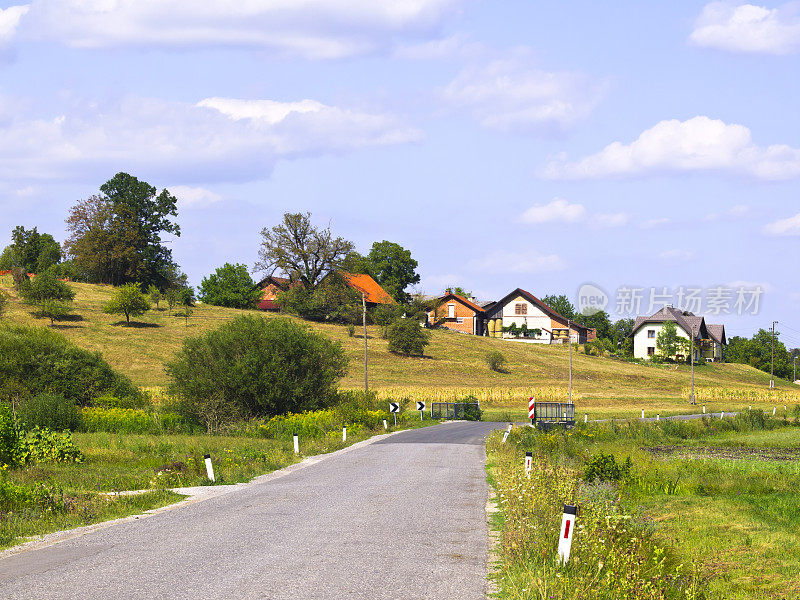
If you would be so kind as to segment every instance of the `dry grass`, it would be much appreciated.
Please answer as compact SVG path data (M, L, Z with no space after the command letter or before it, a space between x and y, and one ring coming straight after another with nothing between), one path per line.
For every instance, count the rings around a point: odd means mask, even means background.
M567 385L568 359L566 347L526 344L438 331L434 331L424 358L403 358L388 352L386 340L380 339L378 327L368 327L370 388L415 387L424 393L445 388L503 389L562 388ZM198 305L186 326L183 318L169 317L163 301L161 310L152 310L129 327L117 316L103 314L102 307L114 290L109 286L72 283L77 294L74 304L76 319L55 326L80 347L100 352L111 365L128 375L140 386L164 386L168 381L162 365L177 352L186 337L199 335L245 312L274 319L274 314ZM685 366L641 365L575 353L574 358L574 386L582 401L600 409L604 404L619 405L619 400L636 399L636 408L646 399L653 408L666 401L665 410L678 402L689 381L689 369ZM745 365L719 364L696 368L697 387L727 387L765 389L768 385L769 375ZM344 325L310 324L312 328L341 343L351 361L351 370L342 383L345 388L362 388L363 339L360 334L350 338ZM12 288L9 276L0 280L0 289L11 297L4 320L13 323L46 326L50 321L35 316L34 309L21 303ZM490 350L499 350L507 358L509 373L492 372L484 360ZM528 397L521 393L519 399L508 400L509 407L520 406ZM787 382L778 381L779 390L797 389Z

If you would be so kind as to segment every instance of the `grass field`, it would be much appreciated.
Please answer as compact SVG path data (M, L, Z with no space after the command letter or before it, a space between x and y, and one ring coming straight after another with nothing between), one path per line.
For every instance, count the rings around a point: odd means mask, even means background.
M368 327L370 386L374 388L396 387L417 389L421 392L451 388L518 389L521 396L505 400L507 405L486 407L522 410L527 400L523 390L528 388L565 387L568 376L567 346L532 345L434 330L425 358L403 358L390 353L377 327ZM162 365L175 354L186 337L199 335L242 313L257 314L271 319L274 314L198 305L187 326L183 319L168 315L165 305L140 317L130 327L124 326L124 319L102 313L102 307L114 290L108 286L71 283L77 294L74 304L76 319L57 324L56 328L81 347L100 352L111 365L128 375L140 386L163 386L169 382ZM627 415L643 408L680 411L680 398L689 384L689 368L684 365L642 365L574 353L574 388L578 399L589 413ZM767 389L769 375L745 365L715 364L696 368L696 384L699 389L705 386ZM343 344L350 361L350 371L343 381L343 388L362 388L363 339L359 333L350 338L344 326L312 323L310 327ZM7 276L0 281L0 287L11 299L4 320L11 323L48 325L49 320L35 317L35 310L19 301ZM486 353L499 349L508 360L509 372L504 374L491 371L485 363ZM778 391L799 389L788 382L777 381Z
M500 517L496 523L500 533L499 563L496 575L502 598L704 598L711 600L787 599L800 597L800 508L795 500L800 489L800 429L793 420L762 418L756 412L733 419L676 423L580 426L570 433L557 432L544 434L517 429L504 445L495 433L488 445L491 476L499 495ZM554 560L560 505L577 501L579 508L571 566L560 570ZM615 456L617 465L632 457L630 476L622 475L614 482L585 481L586 464L601 454ZM534 473L530 480L519 475L525 450L534 451Z

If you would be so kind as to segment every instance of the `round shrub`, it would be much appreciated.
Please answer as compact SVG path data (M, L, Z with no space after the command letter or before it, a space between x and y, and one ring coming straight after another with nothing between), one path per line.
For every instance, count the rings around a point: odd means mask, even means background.
M24 399L20 405L18 413L20 419L27 429L36 427L49 429L54 431L73 430L79 429L81 422L80 415L74 402L60 394L42 393Z
M21 449L21 433L14 419L10 406L0 403L0 468L6 466L13 467L20 464L22 458Z
M500 351L496 350L491 350L486 356L486 362L491 370L500 373L506 373L508 372L506 359Z
M336 401L335 385L346 373L347 360L340 344L312 331L307 327L284 318L265 319L249 316L242 316L200 337L186 339L181 350L173 361L167 364L167 372L173 379L169 392L181 398L184 413L204 423L210 432L240 417L271 416L321 409Z
M57 390L66 398L81 406L90 405L94 397L108 392L118 397L135 397L141 394L127 377L116 372L102 359L101 355L78 348L62 335L47 328L35 328L7 326L0 328L0 381L16 380L22 383L31 395Z
M419 323L412 319L401 319L388 327L387 333L388 345L389 351L399 353L408 356L415 355L420 356L424 356L424 349L429 343L430 333L422 328Z

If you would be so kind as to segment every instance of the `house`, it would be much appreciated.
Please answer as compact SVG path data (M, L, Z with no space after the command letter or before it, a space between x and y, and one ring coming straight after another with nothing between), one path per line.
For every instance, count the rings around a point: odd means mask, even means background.
M646 359L654 356L658 353L657 342L658 335L663 329L664 322L671 321L675 323L678 336L695 341L694 360L722 361L723 347L727 342L723 325L708 325L703 317L688 311L683 311L671 306L666 306L648 317L637 317L630 335L633 337L634 357ZM681 360L685 358L682 354L677 354L674 358Z
M467 334L478 335L483 335L485 319L485 310L473 300L453 293L449 293L436 299L435 308L427 313L428 317L428 326L433 327L440 327Z
M518 287L496 303L487 304L485 310L485 328L482 334L492 337L511 339L532 343L565 343L570 340L576 343L583 343L594 339L594 330L573 322L558 313L532 294ZM516 332L504 330L511 327L515 328Z
M707 361L720 362L724 359L723 351L723 347L727 345L727 341L724 324L707 324L707 328L710 342L707 349L703 349L703 356Z
M395 304L394 300L370 275L364 274L358 274L341 271L336 271L335 275L341 277L345 284L364 296L367 307L371 308L381 304ZM334 275L334 271L325 276L322 281Z
M340 271L336 273L346 285L365 295L367 307L373 307L379 304L393 304L394 300L371 276L363 274L354 274ZM258 308L262 310L279 310L280 306L276 303L277 293L302 285L300 281L293 280L283 277L271 276L260 281L257 285L263 292ZM333 273L329 273L321 281L328 279Z
M257 307L261 310L276 311L280 310L280 306L276 302L277 294L302 284L298 281L293 281L288 278L273 276L269 276L256 284L262 291L262 297Z

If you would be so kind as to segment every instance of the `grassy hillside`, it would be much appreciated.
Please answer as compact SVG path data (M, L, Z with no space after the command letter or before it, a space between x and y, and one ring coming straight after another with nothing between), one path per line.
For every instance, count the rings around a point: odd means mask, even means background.
M403 358L389 353L377 327L368 327L370 387L532 387L567 386L568 356L566 347L526 344L438 331L434 331L425 358ZM183 318L169 317L165 304L141 317L129 327L117 316L103 314L102 306L111 296L113 288L99 285L72 283L76 292L74 320L56 324L55 328L83 348L101 352L107 361L142 386L162 386L168 382L163 365L180 347L184 338L201 334L240 314L247 313L273 318L273 314L198 305L187 326ZM584 398L677 398L689 384L689 368L685 366L645 366L574 353L574 388ZM696 368L696 385L767 388L770 375L744 365L720 364ZM343 382L344 387L363 387L363 338L359 327L351 338L344 326L310 323L310 327L342 343L351 361L350 372ZM9 323L49 326L49 320L36 317L35 309L20 302L8 278L0 280L0 288L11 298L3 320ZM499 349L508 359L510 373L502 374L491 372L485 362L486 352ZM780 388L796 390L789 382L777 383Z

